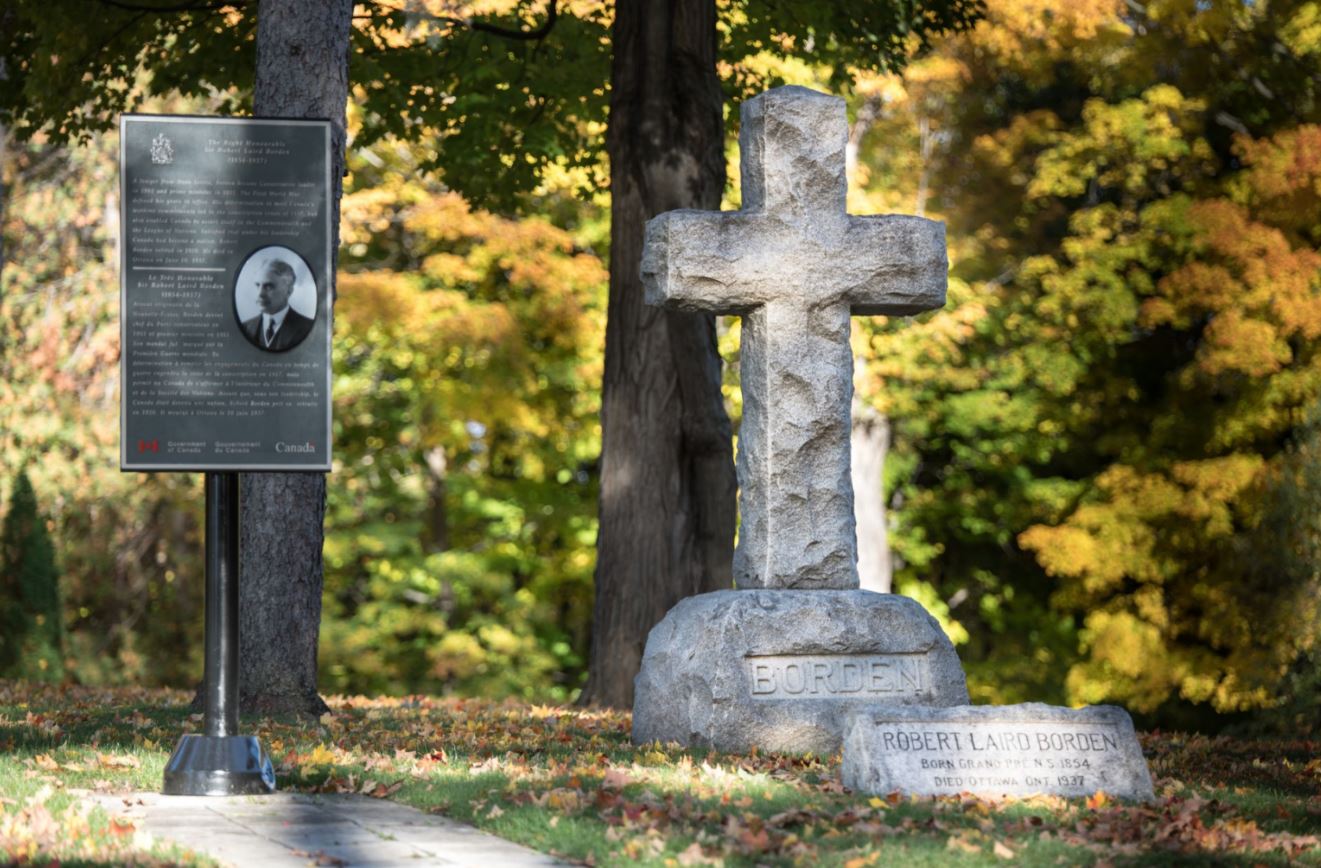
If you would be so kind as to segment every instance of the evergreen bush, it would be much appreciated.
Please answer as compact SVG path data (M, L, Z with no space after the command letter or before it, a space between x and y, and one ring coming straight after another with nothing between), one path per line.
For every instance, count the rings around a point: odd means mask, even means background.
M0 529L0 676L40 681L60 681L63 677L63 621L54 550L45 523L38 510L35 493L25 471L20 471L14 483L9 506Z

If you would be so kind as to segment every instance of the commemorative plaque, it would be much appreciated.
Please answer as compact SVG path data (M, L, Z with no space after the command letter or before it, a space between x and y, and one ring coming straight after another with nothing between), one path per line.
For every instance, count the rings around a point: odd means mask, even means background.
M128 115L121 117L121 469L125 471L205 471L205 647L202 697L204 733L183 735L163 771L165 795L232 795L269 793L277 787L272 763L256 736L239 734L239 472L330 470L331 433L331 320L332 240L331 133L329 121Z
M330 128L327 121L135 115L121 117L121 469L127 471L330 470L331 426L330 382L332 239Z

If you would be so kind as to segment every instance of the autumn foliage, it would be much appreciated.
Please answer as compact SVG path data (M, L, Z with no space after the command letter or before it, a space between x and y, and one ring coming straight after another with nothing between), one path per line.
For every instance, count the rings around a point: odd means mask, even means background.
M1059 8L1001 0L972 34L946 42L888 87L879 127L931 130L921 171L934 208L948 220L954 258L950 307L908 330L882 325L871 339L878 404L896 419L898 456L888 475L901 500L897 549L908 563L901 574L961 603L946 616L972 637L963 651L980 698L1053 695L1073 703L1116 701L1142 713L1200 704L1225 713L1270 705L1289 669L1315 646L1318 633L1314 444L1321 379L1321 236L1317 147L1321 134L1314 75L1319 50L1313 4L1074 3ZM872 159L873 173L898 172L901 158ZM1272 39L1282 50L1258 53Z
M898 591L921 599L958 643L976 701L1120 702L1151 721L1218 727L1249 713L1276 726L1316 727L1321 493L1321 16L1314 2L1229 3L991 0L974 30L933 39L900 74L858 73L857 45L815 56L764 7L720 7L730 98L782 81L843 90L850 103L853 211L922 213L946 221L951 255L949 305L914 321L858 320L859 394L892 425L884 478ZM328 690L512 695L568 700L582 683L590 630L607 234L601 145L606 9L571 3L573 20L550 56L555 74L498 90L532 51L445 30L483 63L446 53L439 74L452 88L398 84L422 63L424 41L390 54L387 36L408 21L380 7L355 37L369 49L350 148L335 344L336 467L329 488L322 681ZM118 349L113 136L65 149L39 134L4 151L4 260L0 304L0 489L27 466L63 569L68 673L77 682L184 683L196 677L200 607L198 485L186 475L122 476L115 469ZM240 98L228 90L159 108L221 111ZM461 190L519 208L522 218L478 208ZM67 106L71 133L94 125L80 104ZM723 322L722 345L735 363L737 323ZM424 141L403 141L415 120L438 133ZM736 365L728 366L728 398L738 415ZM54 91L59 70L33 80Z

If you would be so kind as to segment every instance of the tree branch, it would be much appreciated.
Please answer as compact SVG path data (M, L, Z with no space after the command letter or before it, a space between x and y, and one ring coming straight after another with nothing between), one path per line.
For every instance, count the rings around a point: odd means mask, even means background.
M391 12L402 12L436 22L443 23L477 32L487 33L508 39L524 41L540 41L550 33L558 18L558 0L550 0L545 21L537 28L530 30L516 30L469 18L458 18L411 11L388 5L380 0L366 0L373 5Z
M194 2L183 2L170 5L160 5L125 2L125 0L88 0L88 2L95 2L101 5L125 11L138 12L176 13L190 11L213 10L228 6L240 8L247 4L247 0L194 0Z

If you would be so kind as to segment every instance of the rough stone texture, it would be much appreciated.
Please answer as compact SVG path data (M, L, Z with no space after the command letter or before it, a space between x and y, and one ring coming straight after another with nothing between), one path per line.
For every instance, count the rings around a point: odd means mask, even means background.
M635 687L633 741L638 745L656 740L742 753L754 746L770 751L828 754L839 749L847 712L882 702L899 704L956 705L969 702L965 679L954 649L934 619L910 598L859 591L759 590L714 592L681 601L650 634Z
M857 585L855 528L849 463L852 360L849 343L849 315L912 314L944 305L947 267L943 223L910 216L851 216L845 211L847 122L844 100L797 87L771 90L743 104L741 130L743 209L737 212L669 211L648 222L641 268L647 303L683 310L738 314L744 316L741 355L744 410L737 463L742 519L733 570L739 588L855 589Z
M932 708L873 707L852 711L846 724L841 775L845 786L867 793L933 795L972 792L988 796L1046 794L1070 797L1091 795L1099 790L1121 799L1151 801L1154 797L1150 775L1127 711L1111 705L1073 709L1033 703L1007 706Z

